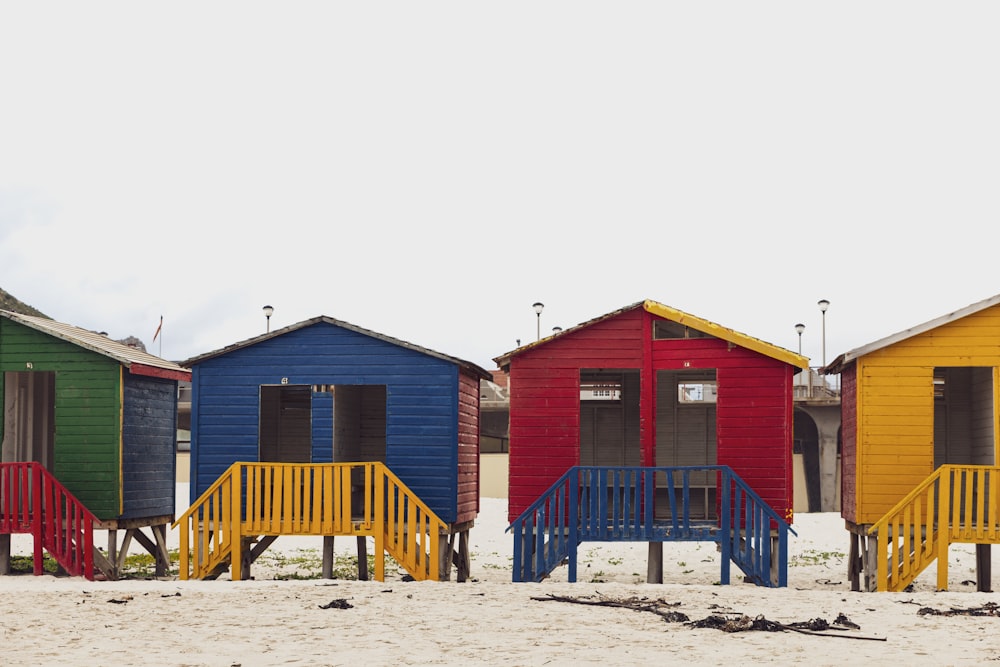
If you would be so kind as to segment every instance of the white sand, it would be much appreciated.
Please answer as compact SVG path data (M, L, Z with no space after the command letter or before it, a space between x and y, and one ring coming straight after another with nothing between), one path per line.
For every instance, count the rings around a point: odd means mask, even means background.
M317 573L321 538L280 538L252 568L253 581L126 580L114 582L89 582L79 578L21 575L0 578L0 665L354 665L367 664L638 665L676 662L719 665L737 662L826 665L892 661L908 665L977 665L1000 660L1000 616L919 615L921 608L940 610L979 608L999 601L996 594L975 592L974 550L971 546L952 546L949 592L934 593L936 570L933 565L919 577L911 594L850 592L845 563L849 537L838 514L800 514L791 539L787 589L765 589L745 583L734 564L730 586L718 586L720 563L713 543L664 545L664 585L645 584L647 545L582 544L577 584L567 583L565 566L541 584L511 583L512 537L506 533L506 500L484 498L476 527L471 532L472 580L468 582L407 582L393 569L384 582L340 580L281 580L274 577ZM665 620L655 613L626 608L535 599L550 596L612 600L661 600L693 622L715 615L762 617L785 625L820 618L832 623L841 614L860 627L826 631L826 637L790 631L732 633ZM337 553L355 554L354 538L337 538ZM14 553L30 553L30 538L14 535ZM341 599L351 607L321 608ZM993 570L1000 574L1000 558L994 549Z

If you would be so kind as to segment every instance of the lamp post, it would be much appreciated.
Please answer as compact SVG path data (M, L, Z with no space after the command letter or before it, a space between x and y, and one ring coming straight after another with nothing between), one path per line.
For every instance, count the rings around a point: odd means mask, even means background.
M559 333L563 331L562 327L558 326L556 326L552 328L553 334L555 334Z
M270 329L269 324L270 318L273 313L274 309L271 305L266 305L262 308L265 315L267 324L266 331L268 334Z
M536 340L540 340L540 316L544 308L544 304L540 302L536 302L532 306L536 315L536 333L537 337Z
M822 299L817 302L822 314L822 356L823 366L826 367L826 355L825 332L825 315L830 303L827 299Z
M802 353L802 335L805 329L805 325L801 323L797 323L794 327L798 335L798 352L800 356Z

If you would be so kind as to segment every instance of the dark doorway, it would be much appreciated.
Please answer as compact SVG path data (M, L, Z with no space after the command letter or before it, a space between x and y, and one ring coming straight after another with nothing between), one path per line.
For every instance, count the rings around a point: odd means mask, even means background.
M32 372L4 372L3 377L4 382L3 421L4 425L0 459L4 462L23 462L36 461L51 472L54 458L55 420L55 372Z
M717 465L717 380L714 368L688 371L658 371L656 382L656 465L664 467ZM692 518L716 518L716 474L709 472L694 472L689 474L690 492L690 509ZM664 491L658 488L658 496ZM663 502L658 502L658 507L663 506Z
M810 415L800 410L795 410L793 418L794 442L793 454L801 455L806 489L808 512L817 512L822 511L820 472L819 438L817 425Z
M993 369L989 367L940 367L934 369L934 469L944 464L965 465L994 465L994 425Z
M286 385L272 386L260 386L259 458L260 462L311 463L311 415L312 387L307 385Z
M639 429L639 370L590 370L584 369L580 375L580 466L637 466L641 464Z

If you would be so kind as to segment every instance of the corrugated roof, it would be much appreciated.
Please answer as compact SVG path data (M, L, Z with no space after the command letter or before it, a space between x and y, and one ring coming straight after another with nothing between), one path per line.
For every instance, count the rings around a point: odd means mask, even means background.
M575 331L617 316L623 313L640 307L648 312L742 347L803 369L809 368L808 358L793 352L693 315L651 300L638 302L585 322L509 352L493 359L500 367L504 367L512 357L544 344L558 337L567 335Z
M312 326L318 323L325 323L349 330L427 355L453 363L471 372L480 379L492 379L492 374L473 363L379 333L327 316L318 316L307 320L209 352L194 357L182 362L185 366L191 367L212 358L224 355L294 331Z
M148 375L154 374L134 366L163 370L167 375L176 379L183 377L190 380L190 371L182 366L113 340L106 335L46 318L18 314L10 311L0 310L0 316L23 325L110 358L140 374Z
M994 306L1000 304L1000 294L972 304L963 308L875 341L842 354L818 372L825 374L839 373L849 364L858 358L937 328L943 325L963 318Z

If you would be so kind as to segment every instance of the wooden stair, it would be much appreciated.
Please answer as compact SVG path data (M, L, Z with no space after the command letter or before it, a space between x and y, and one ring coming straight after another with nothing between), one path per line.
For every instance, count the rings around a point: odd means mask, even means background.
M442 537L448 535L448 527L381 462L332 464L236 463L214 482L173 525L180 528L180 578L212 579L229 570L233 581L247 578L250 566L280 535L352 536L375 539L375 579L384 581L386 552L416 580L440 580L442 568Z

